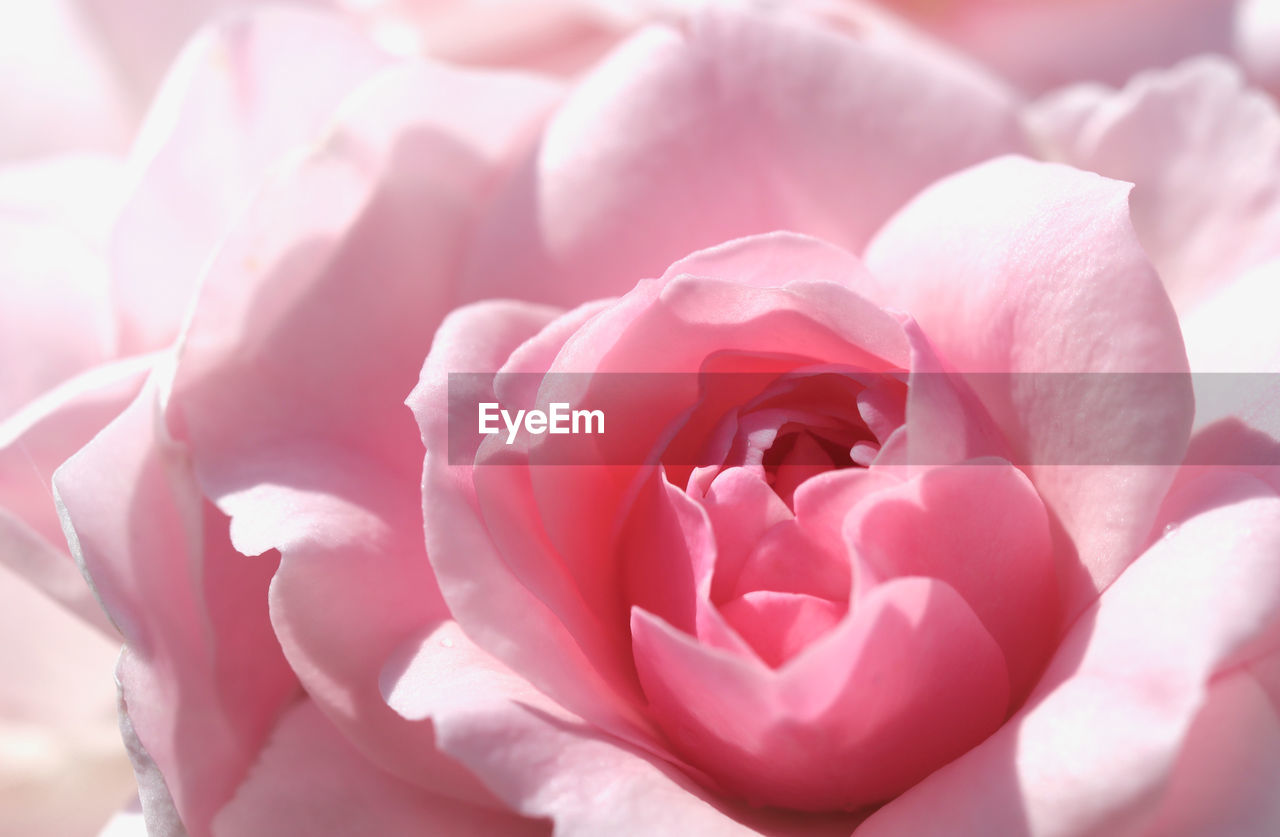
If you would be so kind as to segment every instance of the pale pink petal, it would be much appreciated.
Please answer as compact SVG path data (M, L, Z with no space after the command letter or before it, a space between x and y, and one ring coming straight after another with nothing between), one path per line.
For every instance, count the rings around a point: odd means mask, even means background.
M64 157L0 168L0 422L35 397L70 377L115 355L117 341L115 317L109 297L106 257L106 237L122 192L123 166L114 159L86 155Z
M1027 122L1044 157L1135 184L1129 202L1134 227L1180 314L1186 314L1247 269L1280 255L1280 115L1273 100L1244 86L1240 71L1224 59L1204 56L1169 70L1141 74L1120 92L1072 88L1045 98L1028 109Z
M1253 673L1254 664L1242 670L1226 673L1212 683L1203 704L1190 729L1150 832L1154 835L1179 835L1268 834L1280 831L1280 797L1274 791L1280 784L1280 704ZM1275 667L1279 656L1272 654L1268 665Z
M537 3L505 0L495 3L470 0L339 0L339 5L364 19L374 38L389 51L407 54L423 54L456 63L519 68L570 76L587 68L643 17L652 16L651 10L622 7L589 0L541 0ZM493 25L499 17L502 25Z
M1280 7L1268 0L1240 0L1237 12L1235 38L1235 51L1254 79L1266 87L1274 94L1280 95Z
M177 436L189 442L202 489L232 518L232 541L246 554L279 548L284 557L272 588L272 620L289 660L322 710L366 756L397 775L448 791L483 796L471 778L441 762L426 726L407 731L376 693L381 659L409 633L445 615L423 548L420 511L421 442L405 402L451 296L454 249L509 148L558 93L550 82L415 64L380 76L348 103L325 142L273 179L227 237L212 263L184 341L166 417Z
M876 301L911 314L950 370L995 374L970 377L971 385L1070 540L1057 547L1076 550L1081 566L1077 575L1061 579L1068 620L1076 614L1137 555L1171 479L1171 467L1182 460L1193 414L1190 384L1177 318L1129 223L1125 185L1071 169L1009 157L978 166L930 187L885 226L868 250L867 265L882 285ZM1108 461L1157 463L1152 465L1102 465ZM1057 378L1037 373L1071 373Z
M387 665L383 688L391 705L408 719L433 719L442 748L481 776L499 797L527 816L552 818L558 834L575 837L606 833L638 837L658 833L690 833L713 835L775 834L791 837L848 834L852 824L844 817L810 818L803 822L718 799L705 788L705 779L690 778L672 766L583 723L473 644L455 625L449 622L411 642Z
M1219 475L1190 486L1180 502L1182 523L1131 565L1071 629L1028 705L992 737L876 812L859 830L860 837L967 833L1013 835L1079 835L1140 829L1155 812L1202 710L1212 701L1212 678L1276 641L1280 627L1280 499L1263 485L1245 476ZM1238 786L1245 795L1251 786L1242 775Z
M189 0L157 6L154 0L71 0L82 26L91 33L112 74L127 93L131 104L140 109L150 100L181 48L201 26L251 5L268 5L260 0ZM325 6L325 0L283 0L294 5Z
M475 239L465 273L472 297L513 296L565 304L622 292L694 250L748 234L784 228L817 235L851 249L860 249L880 223L917 190L940 176L993 155L1022 148L1009 95L995 83L958 68L940 71L932 56L834 33L806 18L779 10L732 11L721 8L693 15L678 27L655 26L635 35L585 78L551 121L540 143Z
M1205 466L1231 465L1265 481L1280 491L1280 381L1275 372L1280 369L1280 330L1276 329L1274 313L1280 305L1280 259L1251 270L1183 319L1183 328L1196 391L1196 432L1189 447L1187 463Z
M559 94L557 85L535 79L454 69L440 65L409 65L380 76L347 104L324 142L275 176L228 234L211 265L184 343L169 419L196 443L201 473L215 496L230 483L244 483L232 473L272 444L319 440L339 443L394 470L416 474L421 449L413 421L403 408L438 326L457 291L453 267L473 214L484 206L486 181L501 175L505 160Z
M156 358L142 356L94 368L58 386L0 424L0 562L20 574L48 595L108 634L116 633L86 584L68 551L51 488L54 470L121 412L135 398Z
M290 152L317 142L339 103L363 81L388 64L389 59L342 20L296 9L281 8L234 16L205 31L184 50L153 105L134 148L131 164L139 174L135 191L120 216L112 247L112 292L120 314L124 350L137 351L163 347L175 337L212 251L262 183L264 175Z
M346 837L357 833L382 837L417 837L424 834L468 834L535 835L548 833L545 824L427 792L374 767L350 744L311 701L304 700L290 707L279 720L255 765L230 801L216 815L210 832L216 837L243 837L260 834L275 837Z
M115 691L111 673L120 650L118 638L113 640L49 600L42 592L6 569L0 567L0 669L7 673L0 682L0 833L28 837L89 837L132 790L134 783L115 719Z
M124 151L140 109L140 102L132 97L117 74L113 55L81 13L77 0L47 0L37 3L7 3L0 7L0 112L6 114L4 129L0 134L0 160L76 150Z
M253 761L277 713L297 691L297 681L280 652L267 617L266 587L278 561L274 557L247 558L235 552L227 538L227 519L202 498L196 486L187 448L168 438L161 425L155 385L146 387L130 407L55 473L54 482L74 554L83 565L99 597L129 646L118 667L123 712L141 745L160 768L190 837L209 835L209 819L230 796Z
M1014 3L1003 0L963 0L947 3L922 3L917 0L893 0L893 5L934 34L958 46L1032 93L1076 81L1120 83L1143 68L1169 65L1185 57L1208 52L1229 54L1233 39L1235 3L1218 0L1026 0Z

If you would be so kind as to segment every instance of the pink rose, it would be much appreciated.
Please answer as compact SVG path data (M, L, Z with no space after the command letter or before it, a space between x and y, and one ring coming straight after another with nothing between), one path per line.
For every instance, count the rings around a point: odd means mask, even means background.
M1274 826L1276 642L1280 619L1280 483L1273 469L1218 464L1276 444L1276 412L1257 387L1193 405L1189 369L1273 371L1279 348L1263 314L1274 295L1275 160L1266 156L1278 117L1221 62L1194 62L1116 93L1073 94L1028 108L999 83L893 31L835 32L797 13L708 12L638 32L572 85L523 74L364 59L359 42L285 18L257 18L210 39L162 104L173 117L146 134L138 188L116 226L121 340L139 353L174 343L131 405L59 469L54 481L70 543L127 646L118 669L123 724L150 834L280 835L546 832L717 833L1267 833ZM640 452L602 447L592 466L536 464L539 448L491 440L468 458L449 459L448 373L498 374L493 401L532 402L527 380L608 388L614 372L692 375L714 364L785 377L686 414L697 390L612 390L608 416ZM1196 178L1239 149L1203 130L1227 122L1252 154L1251 177ZM249 164L236 182L200 167L213 147ZM1131 196L1119 181L1025 158L1044 155L1138 181ZM676 455L659 471L641 453L719 450L713 463ZM1125 385L1064 391L1046 373ZM231 62L236 96L202 70ZM326 60L295 72L323 36ZM1243 362L1223 334L1249 338Z

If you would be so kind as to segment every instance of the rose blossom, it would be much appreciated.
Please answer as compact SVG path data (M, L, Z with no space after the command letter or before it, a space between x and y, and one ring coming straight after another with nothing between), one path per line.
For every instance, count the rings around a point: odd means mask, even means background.
M279 169L217 246L177 353L121 416L57 474L72 543L129 647L120 665L123 719L152 833L226 834L538 830L546 817L565 833L845 829L883 803L859 830L1072 833L1146 822L1257 830L1271 815L1267 694L1273 695L1277 525L1275 491L1245 474L1185 475L1171 494L1172 468L1050 467L1061 434L1102 454L1142 444L1172 465L1186 446L1192 417L1186 377L1154 378L1165 389L1084 405L1019 390L929 389L928 371L1177 372L1221 339L1223 316L1256 309L1270 285L1236 277L1266 261L1266 196L1192 205L1207 215L1253 208L1258 222L1221 246L1238 260L1205 283L1179 329L1177 286L1147 263L1177 264L1179 238L1152 252L1152 236L1181 217L1137 197L1217 147L1175 130L1136 190L1132 229L1123 186L1094 176L1009 158L946 176L1002 152L1026 152L1015 100L998 86L935 55L822 32L796 18L714 13L639 34L570 91L544 80L423 65L385 71L348 101L321 143ZM647 471L638 501L556 468L445 464L439 381L446 371L696 369L724 349L855 367L888 411L856 412L857 431L887 459L804 481L727 464L699 485ZM804 551L825 587L777 590L806 579L742 548L735 587L715 593L724 541L766 521L780 527L774 556ZM1233 89L1205 99L1215 67L1194 64L1170 93L1171 107L1222 107L1268 136L1276 116ZM1096 122L1147 130L1145 94L1096 102ZM401 404L431 350L414 403L428 441L424 492L417 430ZM466 307L435 328L454 305L488 295L588 306L567 311L515 302ZM188 193L157 163L138 200ZM904 472L891 457L894 436L935 468ZM689 251L781 227L824 238L752 237L678 261ZM1016 449L1025 465L939 465ZM180 119L155 159L195 145ZM127 330L165 341L161 317L136 316ZM1251 359L1275 357L1265 329L1256 328ZM973 574L939 559L961 543ZM1236 417L1264 424L1275 413L1242 404ZM858 497L825 495L819 488L856 482ZM250 61L238 65L256 85L271 77ZM678 405L658 402L646 433ZM974 512L975 502L1007 511L998 521ZM861 733L835 707L860 709ZM139 290L156 265L135 261ZM640 540L607 541L615 523ZM1210 785L1203 764L1229 764ZM254 135L252 115L228 135Z

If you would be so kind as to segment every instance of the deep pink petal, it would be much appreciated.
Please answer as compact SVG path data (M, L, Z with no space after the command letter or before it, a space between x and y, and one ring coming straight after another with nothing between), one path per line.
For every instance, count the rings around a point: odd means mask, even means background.
M1026 476L1009 465L995 462L930 469L911 481L881 491L863 501L849 514L844 528L852 550L877 579L922 575L943 580L958 592L1003 650L1015 701L1027 694L1042 670L1058 638L1060 618L1053 557L1046 511Z
M878 586L835 629L776 672L752 660L711 650L641 609L633 611L632 626L636 664L653 711L679 753L713 777L722 788L751 802L810 810L849 810L889 799L978 742L1000 724L1009 696L1001 651L962 600L945 582L909 577Z
M1175 312L1129 224L1125 185L1065 167L1004 157L947 179L928 189L886 225L868 250L867 263L883 287L876 300L912 315L946 366L959 372L996 373L969 381L1064 531L1061 549L1075 550L1081 566L1076 576L1062 579L1068 619L1076 614L1137 555L1171 478L1171 467L1182 460L1192 416L1191 384ZM1105 465L1114 461L1157 463L1152 465Z
M867 837L967 833L1022 835L1088 834L1104 828L1139 827L1154 811L1199 714L1210 698L1212 677L1263 643L1275 643L1280 619L1280 498L1249 477L1218 474L1189 487L1181 502L1182 525L1159 541L1124 572L1070 631L1028 704L995 735L881 809L861 827Z
M483 470L493 492L519 492L529 469L503 464L455 465L449 462L448 380L450 371L494 369L555 316L555 310L529 304L495 302L464 307L452 313L441 326L418 385L407 401L420 424L427 451L422 490L427 549L433 571L452 614L483 647L570 709L600 726L648 738L647 725L618 694L636 689L626 682L607 634L587 632L574 636L566 626L589 624L594 616L558 576L558 564L535 529L493 533L488 526L510 526L510 520L487 519L477 500L476 470ZM509 543L516 534L528 541L511 566L496 546L495 535ZM551 588L564 612L552 611L528 586L545 593ZM527 492L513 510L532 526ZM531 646L527 639L537 636L539 642ZM493 396L476 392L480 401Z
M1020 150L1023 142L1012 120L1012 99L1000 86L955 61L938 66L938 57L878 41L837 34L800 15L757 9L750 11L717 9L693 15L679 28L655 25L626 42L580 84L549 125L538 147L475 239L465 274L474 297L515 296L564 304L620 293L694 250L748 234L788 229L820 236L849 249L860 249L880 223L917 190L944 174L997 154Z

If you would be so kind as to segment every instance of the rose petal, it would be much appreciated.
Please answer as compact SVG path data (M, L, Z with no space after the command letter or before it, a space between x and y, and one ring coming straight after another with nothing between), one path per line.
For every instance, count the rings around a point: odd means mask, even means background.
M51 159L38 164L13 165L0 169L0 421L55 385L115 355L117 334L108 292L105 247L106 233L121 189L122 167L112 159L85 156Z
M126 146L138 108L116 74L112 55L83 17L76 0L51 0L36 5L6 4L0 11L0 32L5 32L4 49L0 56L0 111L10 115L0 138L0 159L87 149L118 152Z
M1021 835L1067 835L1140 826L1166 787L1189 731L1207 699L1212 676L1259 640L1275 641L1280 600L1280 499L1259 482L1241 475L1219 474L1187 490L1179 517L1187 521L1136 560L1070 631L1029 703L995 735L881 809L861 827L868 836L969 833Z
M1053 555L1046 512L1028 479L1010 465L995 462L929 469L913 480L876 492L850 512L843 527L852 550L877 580L911 575L939 578L957 591L1003 650L1015 702L1030 692L1057 640L1060 621Z
M912 20L969 52L1000 73L1030 91L1040 91L1079 80L1096 80L1119 84L1143 68L1168 65L1184 57L1205 53L1230 53L1236 4L1209 0L1113 0L1105 3L1035 2L1011 4L1002 0L968 0L947 4L923 4L908 0L894 0L894 5L912 15Z
M1008 690L1002 653L960 597L944 583L932 579L910 578L891 581L872 590L836 629L776 671L754 661L712 650L641 609L633 610L632 629L636 664L652 709L678 751L732 793L758 804L819 811L850 810L889 799L981 740L997 727L1007 708Z
M559 92L553 84L517 76L463 71L436 65L410 65L378 78L349 103L326 142L276 178L229 234L209 270L193 321L187 330L169 419L196 443L201 476L216 498L260 448L301 439L341 444L393 470L416 475L421 448L414 426L402 407L455 290L453 268L459 240L484 201L484 181L500 174L505 156Z
M387 64L388 58L338 19L298 9L281 8L238 15L206 30L184 50L157 98L140 133L131 162L141 179L120 217L112 248L112 292L121 317L123 346L129 352L166 346L176 335L208 259L230 223L243 211L270 168L279 164L287 153L317 140L339 102L362 82ZM150 20L154 13L127 20Z
M1184 453L1192 415L1191 387L1178 323L1169 302L1129 224L1124 185L1064 167L1002 157L931 186L882 229L868 250L866 263L883 287L876 300L912 315L944 363L958 372L999 373L969 380L1066 534L1057 548L1076 550L1082 567L1075 577L1059 579L1066 599L1065 618L1072 618L1135 557L1172 477L1171 468L1097 463L1138 461L1177 464ZM1071 373L1057 378L1042 373Z
M1123 91L1087 94L1072 88L1032 105L1026 117L1045 157L1135 184L1130 201L1133 224L1180 314L1186 314L1245 270L1280 254L1280 116L1273 101L1245 86L1239 70L1224 59L1203 56L1170 70L1139 75Z
M1212 683L1205 700L1190 729L1152 827L1152 833L1208 834L1268 834L1280 829L1280 803L1274 791L1280 783L1280 716L1275 697L1269 695L1249 668L1224 675Z
M127 759L121 747L115 716L115 692L111 674L120 645L52 602L40 591L6 569L0 568L0 659L2 670L9 673L0 685L0 833L38 837L65 837L69 834L91 834L135 787Z
M409 643L388 664L383 680L388 702L408 719L433 719L443 748L485 779L496 794L527 816L553 818L557 835L593 835L606 831L624 836L674 832L716 835L776 834L792 836L848 834L851 826L844 817L798 823L779 816L716 799L697 782L663 762L582 723L472 643L455 625L447 623Z
M1235 50L1254 78L1275 94L1280 92L1280 21L1280 13L1275 5L1267 0L1241 0L1237 9L1235 40Z
M942 175L991 156L1020 149L1023 142L1011 119L1011 98L997 84L952 61L940 72L936 57L870 40L847 38L784 11L715 9L695 14L679 29L654 26L625 43L578 86L547 128L540 145L475 238L464 274L473 298L510 295L563 304L620 293L693 250L752 233L786 228L821 236L850 249L859 249L883 220L917 190ZM518 276L520 293L509 290Z
M113 637L116 633L71 558L51 490L53 470L84 445L134 399L156 358L149 355L105 365L81 374L34 401L0 425L0 562L11 568L79 616Z
M1196 391L1196 424L1186 461L1194 466L1234 466L1280 490L1280 382L1275 373L1280 367L1280 340L1271 314L1280 303L1280 259L1252 270L1182 319Z
M239 837L266 833L278 837L324 837L365 833L389 837L415 837L424 833L530 835L547 833L544 824L426 792L370 765L309 700L290 707L277 724L260 757L232 799L216 814L211 832L214 837Z
M189 441L202 488L232 517L235 545L249 554L279 548L284 558L272 588L273 623L291 663L328 717L376 764L406 779L453 794L486 796L464 772L441 762L426 727L413 728L414 746L405 747L408 731L378 697L376 680L381 658L410 632L439 620L446 613L422 550L419 492L421 445L404 403L451 293L452 247L514 138L557 92L554 85L516 77L467 72L433 65L410 65L371 82L344 110L327 142L274 179L228 236L212 265L187 332L166 417L177 435Z
M151 385L116 419L53 475L71 550L88 574L102 603L130 646L117 672L129 726L162 773L191 837L207 835L211 816L230 796L252 762L278 711L297 691L297 681L281 654L267 618L266 587L276 563L272 558L247 559L234 551L226 536L226 519L199 495L187 449L167 437L160 420L155 384Z
M616 690L635 692L634 686L610 678L593 667L593 660L616 667L618 658L599 646L602 637L593 634L571 635L565 624L587 624L593 617L582 602L569 597L562 584L557 591L564 612L554 612L525 585L556 585L554 559L540 565L517 552L516 568L541 574L533 578L519 576L496 548L493 535L476 500L475 470L483 470L495 489L502 489L501 477L518 469L495 463L472 468L448 463L448 375L459 368L495 368L554 315L553 310L525 303L492 303L466 306L453 312L441 326L417 387L407 400L420 424L427 452L424 468L422 494L428 556L449 609L482 646L566 706L601 727L649 739L647 726ZM536 531L527 548L536 557L547 557ZM535 648L526 641L531 636L539 637ZM518 505L512 510L527 515L528 510ZM506 537L521 532L513 527Z

